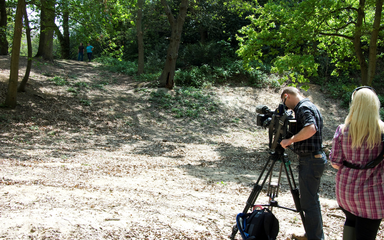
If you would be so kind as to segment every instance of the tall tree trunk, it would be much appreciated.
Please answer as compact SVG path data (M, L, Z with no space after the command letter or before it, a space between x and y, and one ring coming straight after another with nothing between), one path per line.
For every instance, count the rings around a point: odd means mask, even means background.
M168 47L166 60L164 68L162 73L159 79L159 87L164 87L170 89L174 88L174 80L176 64L176 61L178 57L178 52L181 39L182 30L188 8L189 0L181 0L179 7L179 13L177 19L175 19L166 1L167 0L160 0L163 5L167 16L171 26L171 32L170 43Z
M6 5L6 4L5 0L0 0L0 55L8 55L8 46L9 48L8 42L6 38L7 18Z
M19 62L20 48L21 44L22 28L22 21L25 5L25 0L19 0L17 6L15 19L15 23L13 40L11 60L10 77L8 86L8 90L5 102L5 105L11 108L15 108L17 101L17 90L18 78Z
M18 92L25 92L25 88L28 80L29 78L30 72L32 65L32 52L31 33L30 35L31 30L29 26L28 15L27 16L26 6L24 9L24 21L26 30L26 34L28 49L28 59L26 71L23 79L20 84L18 88Z
M205 44L208 37L208 32L206 28L202 26L199 27L200 38L200 42L203 44Z
M63 26L64 44L62 45L62 49L61 51L62 53L62 57L65 59L70 59L70 43L69 24L69 11L67 10L65 10L63 14Z
M142 22L142 11L144 0L138 0L138 5L137 20L136 24L137 28L137 32L138 48L138 75L142 74L144 71L144 43L143 39Z
M41 0L40 33L39 46L38 51L36 55L36 57L43 57L43 59L51 61L53 60L53 34L55 27L55 0Z
M377 55L377 45L378 37L380 30L381 15L382 13L383 0L377 0L376 2L375 19L374 17L373 30L371 36L371 38L369 48L369 58L368 60L369 64L368 68L367 85L371 86L374 77L376 73Z
M64 59L70 59L70 47L69 28L69 14L68 12L64 12L63 15L63 26L62 26L64 31L62 35L59 28L56 24L55 27L55 32L57 36L60 43L61 49L61 57Z
M57 36L60 43L61 49L61 58L66 59L70 59L70 45L69 26L69 11L68 9L64 9L63 12L63 26L62 24L63 30L63 35L60 31L59 27L55 24L55 32Z
M46 10L44 6L46 5L46 0L41 0L41 4L40 21L40 32L39 41L38 50L35 56L36 57L41 57L44 55L46 42L46 26L47 22L46 18Z
M367 62L363 53L361 41L362 33L362 28L363 22L365 15L364 11L365 7L365 0L360 0L359 7L357 11L358 15L357 17L356 28L353 42L357 58L359 62L361 73L361 81L362 85L367 85L368 83L368 66Z

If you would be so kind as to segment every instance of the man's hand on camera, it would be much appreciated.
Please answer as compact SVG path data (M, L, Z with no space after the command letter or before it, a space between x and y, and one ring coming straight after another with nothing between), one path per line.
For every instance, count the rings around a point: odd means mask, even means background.
M293 143L293 139L291 138L287 139L283 139L280 143L281 146L285 149Z
M288 147L290 145L295 142L299 142L307 139L313 136L316 132L317 131L315 125L313 124L310 125L303 128L295 135L288 139L285 139L280 142L280 144L284 149Z

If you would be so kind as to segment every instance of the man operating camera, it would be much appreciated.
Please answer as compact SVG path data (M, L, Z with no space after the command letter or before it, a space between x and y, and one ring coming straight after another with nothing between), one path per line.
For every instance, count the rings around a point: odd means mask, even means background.
M283 148L286 148L293 143L294 152L299 155L299 177L300 203L305 216L305 221L304 225L306 233L306 237L293 236L294 239L324 239L322 216L320 207L319 194L320 179L323 174L326 162L326 157L322 149L322 139L323 119L317 107L308 99L303 97L298 89L293 87L287 87L282 90L281 97L284 104L290 109L294 111L297 124L297 128L298 132L290 138L282 140L280 143Z

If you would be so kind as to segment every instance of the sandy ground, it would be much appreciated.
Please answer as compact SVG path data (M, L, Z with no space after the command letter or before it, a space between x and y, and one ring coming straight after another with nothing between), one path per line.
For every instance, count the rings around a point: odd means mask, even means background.
M154 103L148 102L149 92L137 90L138 83L127 76L100 71L96 63L81 63L73 61L57 61L53 63L35 62L26 93L18 94L18 107L13 110L0 109L0 239L228 239L237 213L242 212L253 186L269 157L267 130L256 126L255 106L264 104L273 109L277 107L279 100L278 92L273 89L256 89L248 87L230 86L216 87L206 90L212 92L220 105L219 111L211 116L202 116L197 119L176 119L154 107ZM321 201L326 239L342 239L343 214L337 207L334 191L334 177L336 172L328 165L321 186ZM324 97L319 86L312 85L309 91L305 93L321 110L325 123L324 144L329 149L334 131L346 115L346 111L339 108L338 102ZM303 234L304 230L298 213L278 208L272 208L280 223L279 239L290 239L292 233ZM4 102L9 74L9 57L0 57L0 101ZM281 206L293 208L294 205L284 173L279 194L276 199ZM76 83L87 83L89 87L75 93L66 86L56 86L51 80L55 75ZM296 178L297 157L287 149L288 156ZM264 189L256 200L257 204L268 204ZM382 223L377 239L384 239L384 227ZM279 168L275 167L273 173L274 180L278 177ZM160 91L148 87L147 91ZM25 73L22 66L20 77Z

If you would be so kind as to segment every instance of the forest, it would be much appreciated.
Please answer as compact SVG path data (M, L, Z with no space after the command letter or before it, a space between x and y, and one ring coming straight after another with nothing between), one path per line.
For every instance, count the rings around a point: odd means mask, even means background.
M288 85L300 87L303 94L317 105L324 119L323 142L325 152L329 155L335 130L346 118L352 90L358 86L367 85L375 88L383 107L384 101L383 41L384 37L383 0L308 0L302 1L280 0L174 0L0 0L0 223L0 239L228 239L238 213L242 211L254 184L270 156L268 130L256 125L255 109L259 104L275 109L281 101L278 91ZM335 194L335 171L328 162L321 181L320 201L326 239L342 239L345 216L338 206ZM280 224L278 239L291 240L292 234L303 234L304 230L298 213L278 208L272 208ZM281 206L295 208L289 186L283 176L277 200ZM91 60L84 48L83 61L79 58L79 44L93 47ZM297 155L287 149L296 180ZM264 189L258 199L260 204L269 200ZM380 224L377 240L384 238L384 223ZM275 166L272 172L274 178L278 177L280 166ZM384 111L382 107L379 113L384 120Z
M307 82L318 84L333 98L341 98L348 102L348 93L358 85L367 85L375 87L381 92L383 36L382 1L353 0L338 2L329 0L317 1L262 1L240 0L224 1L220 0L198 1L185 0L181 1L128 1L109 0L97 1L46 0L38 1L12 1L0 0L0 55L11 54L13 63L9 80L9 88L4 105L8 107L15 107L17 92L25 90L25 84L28 80L28 72L33 64L33 59L39 57L48 61L59 59L77 59L79 43L85 46L89 43L94 47L93 56L94 60L104 64L110 71L120 72L134 76L138 81L149 82L156 86L171 89L175 86L188 86L200 88L245 79L250 86L259 87L277 87L283 84L300 85L304 90ZM19 56L25 56L29 58L31 66L27 69L23 80L19 85L17 77ZM277 74L279 78L269 83L266 79L268 74Z

